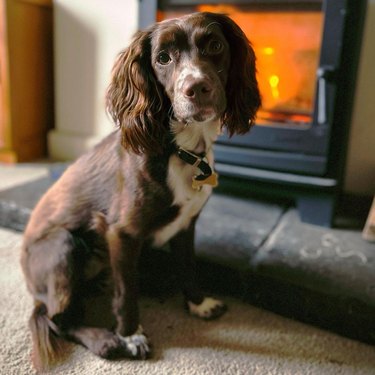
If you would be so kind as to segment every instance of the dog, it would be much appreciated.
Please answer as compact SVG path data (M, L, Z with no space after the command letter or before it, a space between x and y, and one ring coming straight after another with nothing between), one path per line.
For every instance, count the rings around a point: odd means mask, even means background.
M178 265L181 286L189 313L204 319L215 319L227 310L223 302L204 295L196 284L194 262L194 229L197 218L217 182L217 176L214 170L213 143L222 130L230 135L246 133L250 130L261 102L256 76L255 55L252 46L239 26L226 15L210 13L195 13L180 18L163 21L136 33L131 43L116 59L106 97L107 110L118 128L93 149L79 158L44 195L34 209L24 233L21 263L28 289L34 298L34 308L29 323L32 335L34 366L38 369L48 368L62 355L59 345L66 340L81 344L103 359L126 358L144 359L150 356L150 344L140 325L137 301L137 264L141 250L146 246L159 247L168 242ZM113 321L109 327L94 326L85 322L86 316L95 306L84 302L88 297L102 293L110 297Z

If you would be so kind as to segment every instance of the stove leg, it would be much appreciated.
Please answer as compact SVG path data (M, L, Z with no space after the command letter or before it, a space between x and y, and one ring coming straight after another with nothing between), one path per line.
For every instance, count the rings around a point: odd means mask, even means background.
M315 196L299 196L296 201L300 217L302 222L326 227L332 227L334 217L336 201L336 196L333 194L320 194Z

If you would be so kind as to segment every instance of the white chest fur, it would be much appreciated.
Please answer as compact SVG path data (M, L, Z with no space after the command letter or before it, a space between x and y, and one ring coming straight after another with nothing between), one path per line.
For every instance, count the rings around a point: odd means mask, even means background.
M178 155L172 155L169 160L168 173L168 185L174 195L174 199L173 204L180 207L179 213L175 220L157 231L153 235L153 242L154 246L162 246L181 230L187 229L191 221L201 210L212 191L212 187L208 185L203 185L200 191L192 189L192 179L195 174L199 174L199 170L179 159ZM203 124L192 124L187 129L183 128L181 130L177 129L176 134L176 143L180 146L192 151L201 152L205 150L207 159L210 165L213 166L213 153L211 149L211 145L216 138L218 133L218 123ZM200 149L203 144L204 150Z
M168 184L174 195L174 200L173 204L180 207L179 213L175 220L154 233L154 246L158 247L164 244L176 234L180 231L188 228L192 218L198 214L204 205L212 191L212 186L204 185L200 191L194 190L192 188L192 177L195 172L195 168L182 162L177 156L173 155L170 159L169 163Z

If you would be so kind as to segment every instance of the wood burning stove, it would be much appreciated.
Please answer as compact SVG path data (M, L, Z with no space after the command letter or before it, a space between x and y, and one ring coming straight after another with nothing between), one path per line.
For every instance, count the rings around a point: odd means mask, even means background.
M258 113L256 125L248 135L229 138L223 135L215 145L216 167L224 183L243 190L276 194L295 198L302 221L331 227L333 221L335 205L341 191L357 65L360 48L366 0L311 0L307 1L289 0L224 0L219 2L211 0L140 0L140 28L153 22L197 11L206 11L226 13L240 25L251 41L257 56L258 81L263 100L262 107Z

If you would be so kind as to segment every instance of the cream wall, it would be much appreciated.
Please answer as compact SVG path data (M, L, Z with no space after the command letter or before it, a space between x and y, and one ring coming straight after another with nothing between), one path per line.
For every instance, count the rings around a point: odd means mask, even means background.
M375 194L375 0L369 0L360 63L351 128L348 159L347 163L345 185L345 190L352 192L371 195Z
M55 68L55 129L49 133L48 139L50 156L55 159L62 160L69 160L74 159L95 144L114 128L105 111L104 99L106 88L109 82L110 72L116 56L130 41L132 34L136 31L138 22L138 0L54 0L54 22Z

